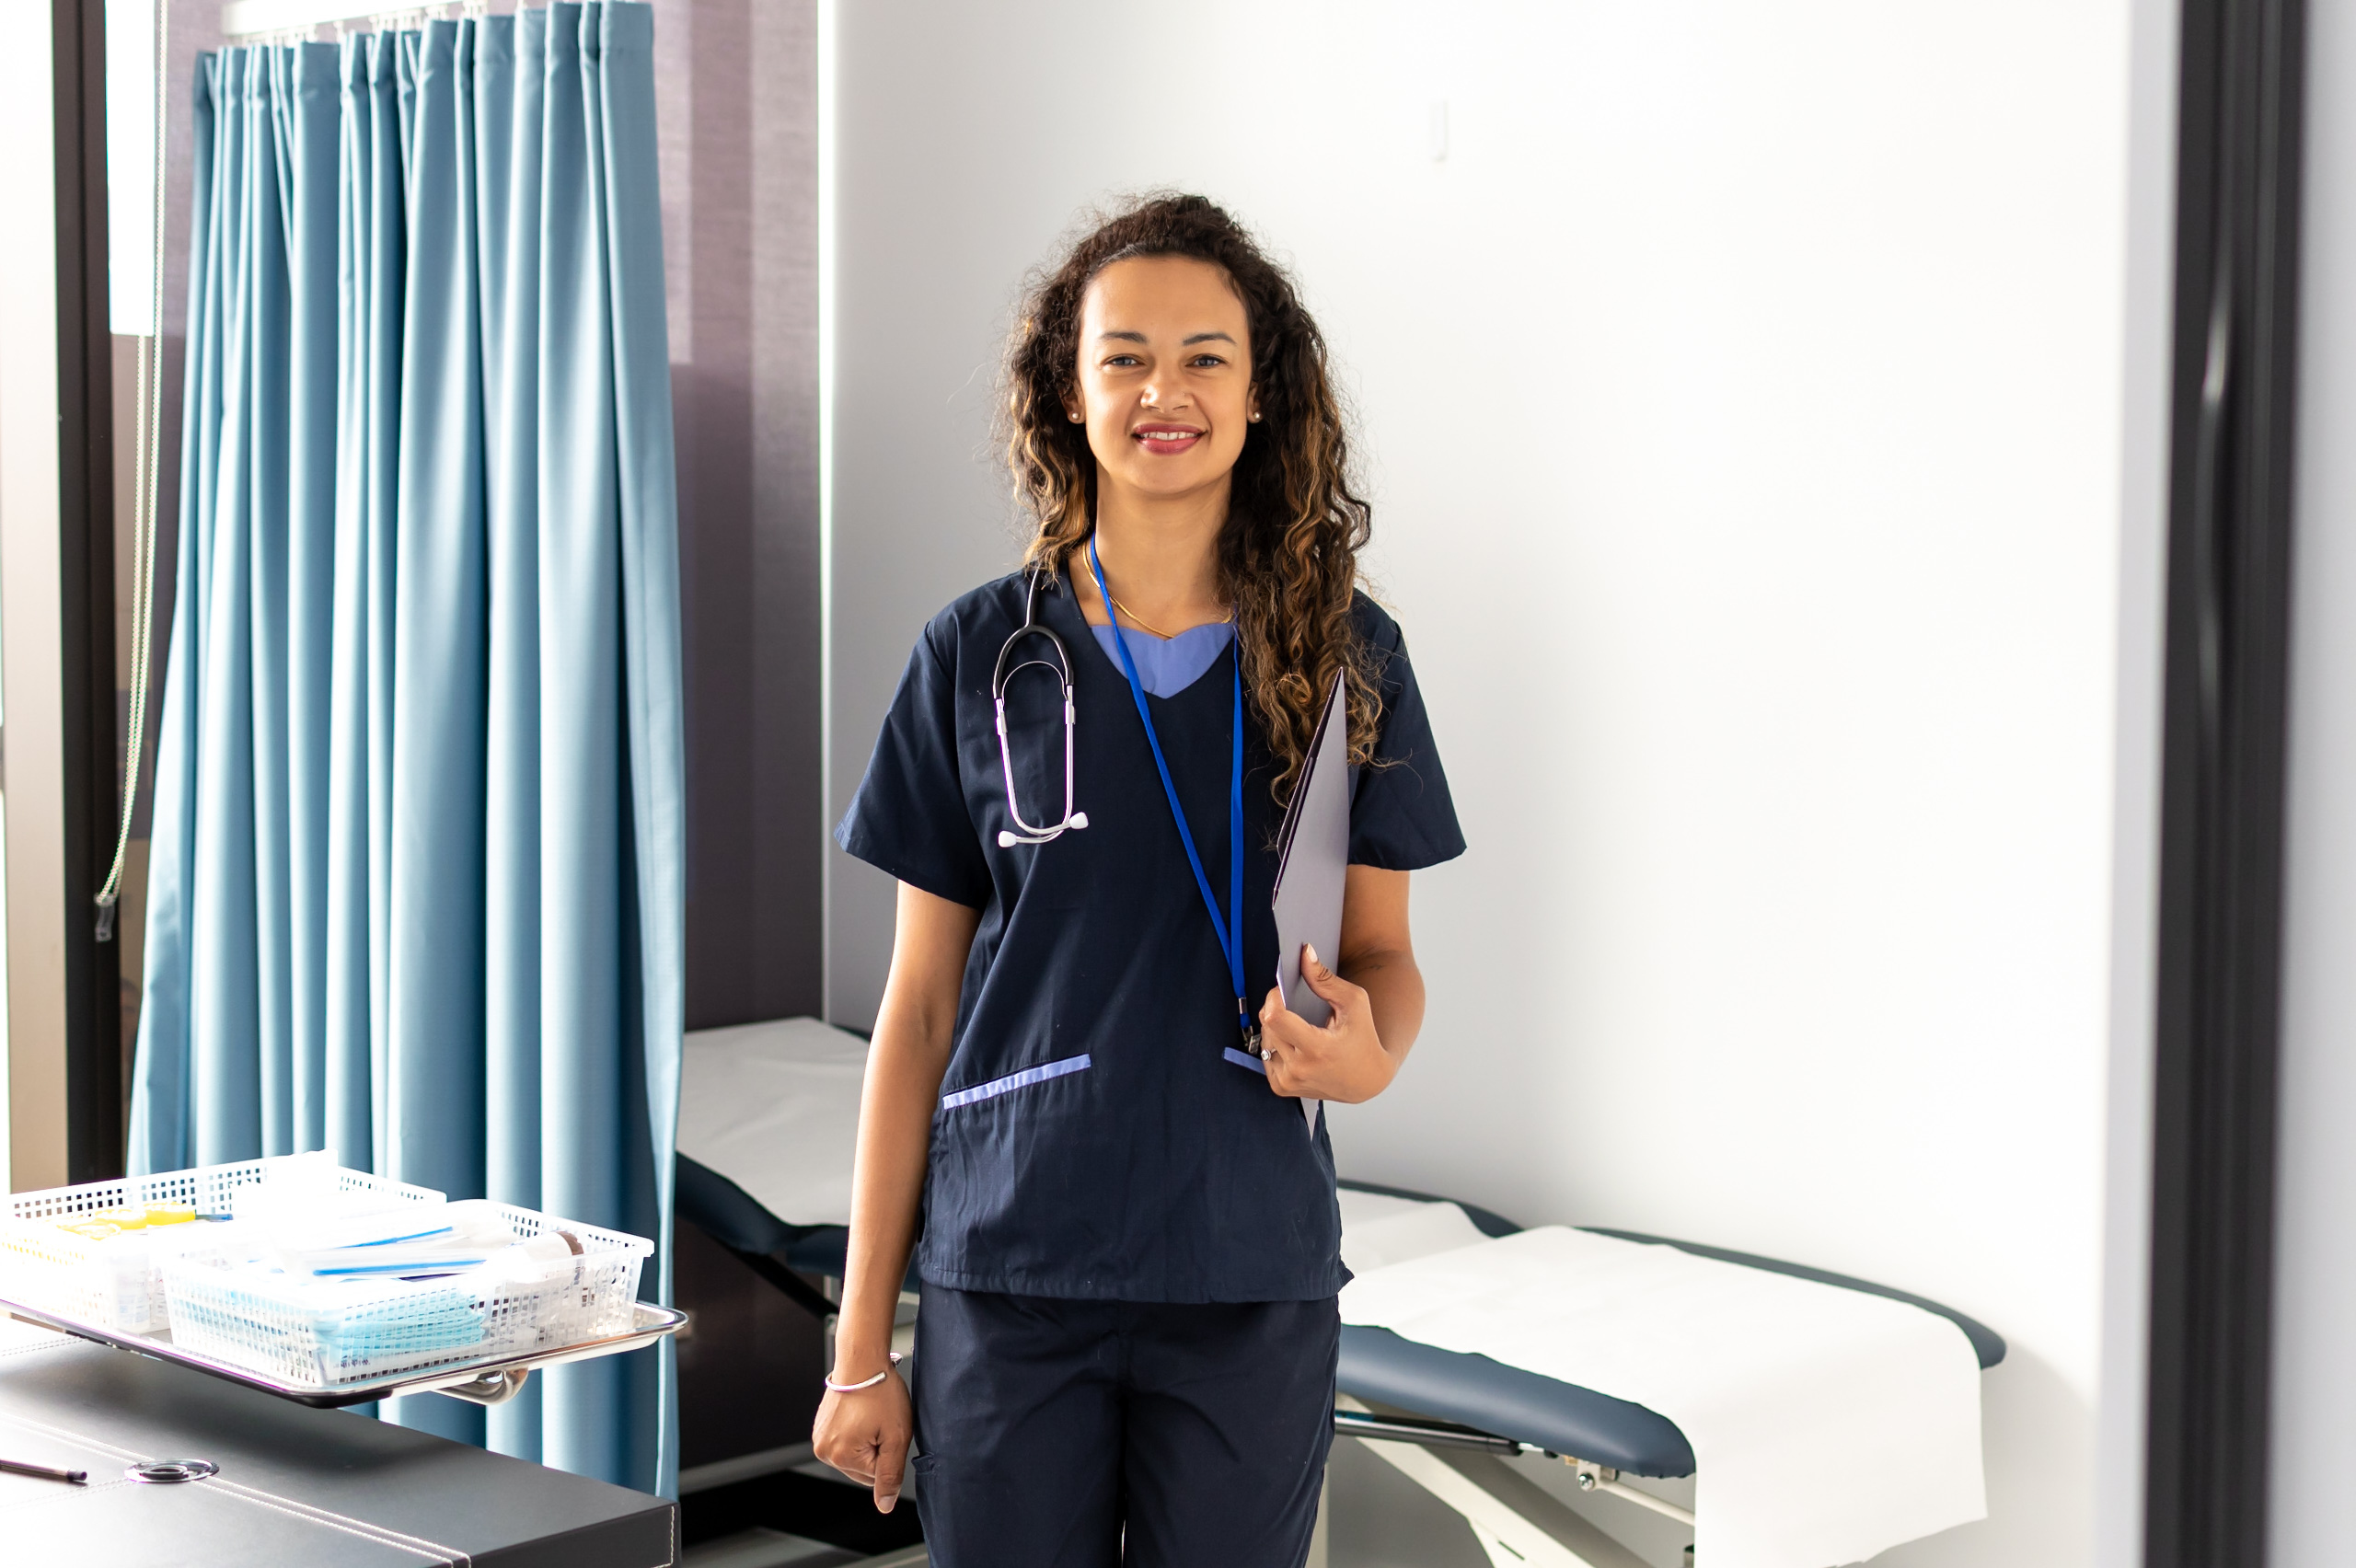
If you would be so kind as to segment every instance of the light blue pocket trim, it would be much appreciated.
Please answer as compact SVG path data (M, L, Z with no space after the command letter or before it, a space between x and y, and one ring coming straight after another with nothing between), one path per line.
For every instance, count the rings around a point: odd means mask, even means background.
M1234 1065L1250 1069L1265 1077L1266 1070L1264 1060L1233 1047L1226 1047L1223 1054L1227 1061Z
M1084 1055L1048 1063L943 1096L939 1103L943 1111L995 1097L1014 1090L1087 1069L1093 1064L1091 1055Z

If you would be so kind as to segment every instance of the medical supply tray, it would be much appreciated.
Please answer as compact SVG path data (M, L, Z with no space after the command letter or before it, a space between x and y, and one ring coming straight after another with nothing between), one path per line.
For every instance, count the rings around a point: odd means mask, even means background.
M234 1266L251 1248L229 1228L199 1221L158 1226L141 1250L110 1251L105 1242L60 1227L76 1216L160 1204L187 1205L204 1216L231 1216L278 1161L250 1160L12 1195L0 1231L0 1307L52 1328L184 1365L310 1405L347 1405L409 1392L439 1391L489 1404L514 1395L532 1367L631 1351L678 1330L686 1315L634 1299L652 1241L502 1205L491 1207L521 1239L561 1231L574 1253L570 1267L544 1280L520 1282L483 1270L350 1286L325 1297L303 1279ZM439 1203L442 1194L359 1171L330 1169L337 1191L389 1205Z

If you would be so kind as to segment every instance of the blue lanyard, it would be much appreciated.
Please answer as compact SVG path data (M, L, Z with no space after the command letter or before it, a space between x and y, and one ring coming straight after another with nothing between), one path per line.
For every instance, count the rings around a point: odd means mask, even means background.
M1176 793L1136 665L1113 610L1092 533L1088 543L1091 572L1115 636L1115 643L1186 857L1228 965L1235 996L1238 1027L1248 1046L1257 1043L1245 991L1241 915L1244 868L1242 795L1243 762L1243 716L1240 673L1240 637L1232 640L1233 674L1232 753L1230 811L1230 866L1229 908L1234 922L1223 919Z

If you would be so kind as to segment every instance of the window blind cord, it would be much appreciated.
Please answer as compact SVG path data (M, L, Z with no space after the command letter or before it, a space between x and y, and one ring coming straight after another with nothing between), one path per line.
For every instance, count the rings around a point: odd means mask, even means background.
M134 423L134 507L133 641L127 741L121 787L122 803L110 867L97 898L96 940L112 941L143 765L152 671L153 611L160 487L161 351L165 289L169 0L156 0L154 28L153 236L150 332L139 339L135 388L139 403Z

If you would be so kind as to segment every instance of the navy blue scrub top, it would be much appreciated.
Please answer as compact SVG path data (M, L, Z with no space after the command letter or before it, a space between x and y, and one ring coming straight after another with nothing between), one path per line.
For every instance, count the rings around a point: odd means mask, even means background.
M933 1123L918 1267L924 1281L958 1289L1076 1298L1179 1303L1318 1299L1345 1285L1331 1147L1321 1118L1312 1136L1299 1107L1224 1054L1239 1043L1228 968L1186 861L1124 672L1087 628L1065 577L1039 595L1039 617L1064 640L1075 687L1075 804L1090 823L1045 845L997 845L1009 822L989 686L1001 644L1023 620L1026 577L1018 572L964 595L930 622L915 648L837 840L848 852L926 892L983 911L964 978L953 1055ZM1354 770L1351 861L1406 871L1453 859L1465 847L1398 624L1362 594L1352 617L1381 665L1382 713L1375 765ZM1198 850L1226 911L1233 655L1225 653L1182 692L1147 698ZM1244 955L1255 1013L1276 975L1274 763L1247 704ZM1019 795L1029 821L1054 823L1063 813L1063 728L1056 682L1034 668L1009 685L1008 722Z

